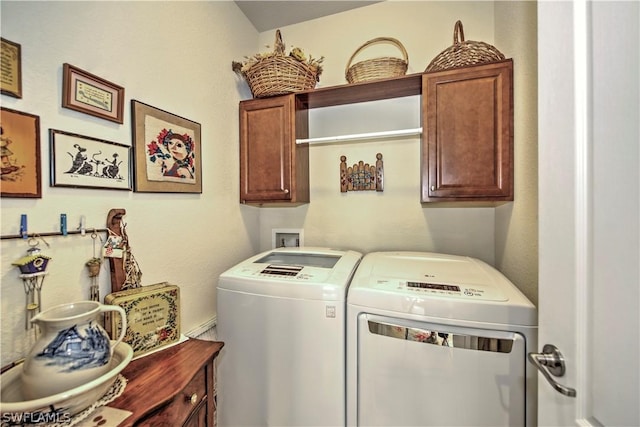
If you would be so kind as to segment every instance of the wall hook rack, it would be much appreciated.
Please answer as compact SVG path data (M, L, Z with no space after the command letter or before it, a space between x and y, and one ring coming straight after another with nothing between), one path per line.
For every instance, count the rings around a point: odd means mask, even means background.
M81 230L77 230L67 231L65 235L61 232L32 233L29 233L25 235L18 234L12 235L4 235L0 236L2 240L15 239L19 239L43 237L60 236L82 234L80 235L85 235L86 231L97 232L108 232L108 229L104 228L96 229L98 228L88 228Z
M56 232L34 233L28 231L27 224L27 214L21 214L20 225L20 234L0 236L2 240L13 239L19 239L40 238L46 243L42 237L47 236L64 236L77 234L86 235L87 230L94 232L108 232L109 230L105 228L98 229L92 228L87 229L86 224L86 217L83 215L80 216L80 221L77 229L75 230L69 231L67 227L67 215L63 212L60 216L60 231Z

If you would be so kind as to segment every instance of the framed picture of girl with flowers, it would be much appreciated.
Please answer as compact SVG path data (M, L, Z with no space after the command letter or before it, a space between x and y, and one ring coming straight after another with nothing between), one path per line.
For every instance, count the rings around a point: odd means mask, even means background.
M201 152L201 124L132 99L131 105L133 129L132 134L134 157L134 192L191 193L202 193Z

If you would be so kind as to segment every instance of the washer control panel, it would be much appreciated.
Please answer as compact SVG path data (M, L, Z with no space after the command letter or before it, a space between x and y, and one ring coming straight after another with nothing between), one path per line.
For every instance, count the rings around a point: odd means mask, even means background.
M279 265L271 264L259 272L261 276L262 275L269 277L277 277L288 276L286 277L297 276L301 272L304 267L296 265Z

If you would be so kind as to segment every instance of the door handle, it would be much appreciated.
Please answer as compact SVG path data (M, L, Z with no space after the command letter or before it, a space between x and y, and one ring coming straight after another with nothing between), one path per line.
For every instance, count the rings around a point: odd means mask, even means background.
M564 358L561 352L553 344L545 344L542 353L528 353L528 360L538 368L538 369L555 390L568 397L576 397L576 390L562 385L555 381L551 376L562 377L565 373L565 367Z

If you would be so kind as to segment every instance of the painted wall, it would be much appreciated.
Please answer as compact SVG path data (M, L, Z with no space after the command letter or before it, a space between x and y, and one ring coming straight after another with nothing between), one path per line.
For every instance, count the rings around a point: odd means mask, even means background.
M113 208L126 208L125 222L133 253L143 273L142 284L147 285L166 281L181 286L182 328L185 333L215 317L216 278L222 271L257 251L258 212L238 204L238 101L246 96L230 66L239 53L256 49L257 32L233 2L118 2L116 6L110 2L25 2L1 1L2 37L22 45L23 98L18 99L2 95L1 106L41 116L42 199L2 198L1 223L2 236L19 233L20 214L28 214L29 232L53 232L58 230L59 215L66 212L70 230L78 226L82 214L88 227L105 228L107 212ZM49 187L49 128L131 145L130 99L135 99L202 124L202 194L169 194ZM43 307L89 298L90 281L84 263L94 255L92 238L74 236L48 237L49 249L41 242L42 251L53 258L42 289ZM126 88L124 124L120 125L61 107L62 65L66 62ZM31 345L32 335L25 332L25 297L17 268L10 264L25 254L28 247L23 240L2 240L1 287L1 335L2 365L21 356ZM110 291L109 270L104 264L99 277L101 298Z
M459 19L463 22L466 40L480 40L494 45L514 61L515 137L515 201L496 208L446 208L420 204L420 150L418 136L393 140L358 142L310 146L311 204L295 208L263 208L260 217L260 249L271 248L273 230L280 228L303 228L305 245L341 247L366 252L381 250L414 250L443 252L477 257L499 268L535 303L537 299L537 228L536 37L535 2L422 2L388 1L280 29L288 49L297 45L315 57L325 56L325 69L318 86L346 85L345 66L373 57L386 56L402 57L401 51L393 45L371 45L351 59L355 51L367 41L377 37L392 37L400 40L408 53L409 61L408 73L422 72L438 53L452 44L454 23ZM392 103L385 101L375 105L363 104L314 110L310 114L310 136L326 136L418 127L420 107L414 99L404 98ZM382 153L385 161L385 192L339 192L339 158L345 154L348 164L374 162L376 153ZM260 33L261 51L267 51L266 45L273 46L274 30Z
M537 3L532 1L518 2L502 1L495 3L496 44L508 56L514 58L514 99L515 103L514 116L514 162L516 166L514 173L514 203L505 204L496 209L496 239L495 266L508 277L537 305L538 297L538 150L537 75Z

